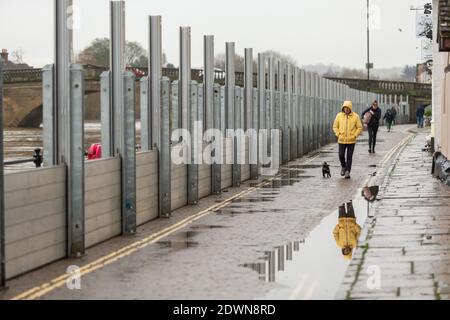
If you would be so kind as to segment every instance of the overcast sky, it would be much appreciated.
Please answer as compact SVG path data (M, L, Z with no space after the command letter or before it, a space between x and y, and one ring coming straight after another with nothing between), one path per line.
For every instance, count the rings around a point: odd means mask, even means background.
M237 53L243 54L244 48L249 47L253 48L255 53L269 49L275 50L291 56L301 65L323 63L355 68L364 68L366 60L366 0L308 0L126 0L126 30L127 40L138 41L147 49L148 43L148 15L162 15L163 23L163 51L167 54L168 60L178 66L179 26L192 26L192 67L202 66L202 56L203 34L215 34L215 53L224 52L226 41L235 41ZM0 47L12 51L22 48L24 55L24 61L36 67L53 62L53 0L0 0ZM371 33L371 56L376 68L392 67L418 63L420 59L420 41L415 38L415 12L409 10L411 5L418 6L423 5L427 0L371 0L375 12L374 21L375 30ZM80 28L74 32L74 43L75 51L80 51L96 37L109 37L109 0L74 0L74 4L80 9Z

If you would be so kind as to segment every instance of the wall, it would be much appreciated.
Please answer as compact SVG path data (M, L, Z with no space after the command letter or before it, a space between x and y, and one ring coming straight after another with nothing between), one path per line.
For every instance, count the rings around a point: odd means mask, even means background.
M233 162L232 155L232 143L231 139L224 139L223 156L223 163L221 166L221 188L224 189L228 187L232 186L232 165L226 163L231 163Z
M121 163L119 158L107 158L109 159L90 160L85 163L85 227L86 233L85 235L86 247L90 247L101 242L121 234L121 173L120 169Z
M141 152L136 154L136 181L137 225L140 225L158 217L158 178L157 174L158 164L158 151L150 151L148 152Z
M66 176L65 167L54 167L31 170L24 172L5 174L5 213L6 277L10 278L65 257L66 253L66 216L65 189Z
M173 160L171 164L171 207L173 211L187 204L187 167L185 164L181 164L177 165L173 163ZM180 152L182 149L180 145L175 145L171 150L172 154L176 152Z

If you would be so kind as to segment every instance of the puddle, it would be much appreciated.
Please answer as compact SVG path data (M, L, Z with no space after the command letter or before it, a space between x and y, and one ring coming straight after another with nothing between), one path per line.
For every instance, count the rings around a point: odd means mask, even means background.
M338 209L321 221L304 240L290 242L282 246L276 247L273 251L265 252L261 258L261 262L248 263L241 265L258 273L258 277L262 281L277 283L279 285L260 298L265 299L333 299L342 281L350 261L343 256L342 249L338 247L333 234L334 229L338 223ZM352 201L357 224L362 227L368 215L369 203L361 195L365 194L361 188L357 198Z
M179 232L169 237L167 240L159 241L157 243L160 247L161 248L169 248L176 251L185 249L198 246L198 242L193 240L193 238L200 232L196 231L185 231L183 232Z

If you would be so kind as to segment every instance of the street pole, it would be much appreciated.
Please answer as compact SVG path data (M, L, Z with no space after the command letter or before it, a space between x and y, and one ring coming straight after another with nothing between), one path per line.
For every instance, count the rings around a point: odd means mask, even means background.
M369 10L370 4L370 0L367 0L367 67L367 89L368 93L370 90L370 24L369 26L370 20L370 14Z

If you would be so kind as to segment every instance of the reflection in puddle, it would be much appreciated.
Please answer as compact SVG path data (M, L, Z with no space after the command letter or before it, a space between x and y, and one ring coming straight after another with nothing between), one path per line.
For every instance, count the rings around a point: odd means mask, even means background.
M355 234L351 240L347 241L345 225L349 226L354 231L358 231L357 225L363 225L367 216L366 201L359 199L352 201L354 216L354 225L347 221L343 221L343 226L337 228L339 239L335 238L337 224L339 226L339 209L322 220L319 225L315 227L304 241L289 242L285 245L277 247L272 251L266 252L262 258L262 262L244 264L243 266L258 272L260 280L268 282L274 282L281 285L273 289L266 295L260 298L267 299L333 299L344 276L350 261L347 256L343 255L342 245L352 241L353 248L359 233Z

